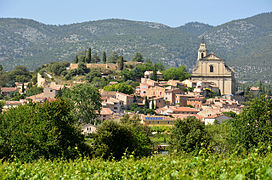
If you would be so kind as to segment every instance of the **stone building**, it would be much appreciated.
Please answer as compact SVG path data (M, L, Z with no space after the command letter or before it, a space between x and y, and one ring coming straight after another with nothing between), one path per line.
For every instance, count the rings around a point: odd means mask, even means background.
M214 82L216 86L218 86L222 95L230 95L235 93L235 83L234 70L230 67L226 65L224 59L220 58L216 56L212 53L208 54L208 51L206 47L206 42L205 44L204 39L203 38L198 51L198 57L197 61L196 66L193 70L191 78L194 81L201 81L206 80L204 81Z

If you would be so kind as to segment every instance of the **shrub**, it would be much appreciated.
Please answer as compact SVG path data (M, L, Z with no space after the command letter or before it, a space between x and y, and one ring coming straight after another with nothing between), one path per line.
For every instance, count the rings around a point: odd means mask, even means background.
M75 124L75 122L70 113L72 107L61 99L59 99L53 102L46 102L42 105L38 104L31 104L20 106L16 108L12 108L0 116L0 158L8 159L14 157L15 157L23 161L30 161L42 158L49 159L58 157L69 158L73 158L79 155L79 152L85 153L84 138L81 134L80 129Z
M175 122L174 126L172 130L172 135L171 133L172 138L170 142L171 147L176 150L179 151L190 152L197 151L202 147L207 147L209 143L208 133L205 129L205 127L204 123L194 117L189 117L182 120L178 119Z

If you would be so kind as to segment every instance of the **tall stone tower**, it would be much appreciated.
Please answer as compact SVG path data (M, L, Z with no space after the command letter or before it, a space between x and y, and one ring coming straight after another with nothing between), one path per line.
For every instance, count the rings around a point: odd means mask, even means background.
M207 56L208 52L207 48L206 47L206 43L204 41L204 36L202 36L202 40L200 46L200 48L198 50L198 59L197 60L201 59Z
M224 59L220 58L216 56L212 53L208 54L208 49L207 51L206 45L204 41L203 37L201 42L200 47L198 51L198 58L196 63L196 67L193 70L191 78L194 81L207 81L212 82L219 88L222 95L230 95L235 93L235 85L234 70L230 67L226 65Z

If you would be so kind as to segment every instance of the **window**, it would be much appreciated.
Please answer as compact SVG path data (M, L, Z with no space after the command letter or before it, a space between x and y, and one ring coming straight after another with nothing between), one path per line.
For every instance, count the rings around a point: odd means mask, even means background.
M204 56L204 53L201 53L201 58L205 57Z
M210 65L210 72L214 72L214 68L213 65Z

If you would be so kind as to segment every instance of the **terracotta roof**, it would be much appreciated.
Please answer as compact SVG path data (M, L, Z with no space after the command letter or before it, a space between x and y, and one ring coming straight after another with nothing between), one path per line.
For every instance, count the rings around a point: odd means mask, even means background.
M181 112L199 112L199 110L193 108L187 107L168 107L170 108L174 111L175 111L178 112L176 111Z
M112 115L113 113L113 111L109 108L102 108L100 114L103 115Z
M17 91L17 88L15 87L2 87L1 90L1 92L12 92Z
M17 105L24 104L24 102L16 101L5 101L5 105Z

